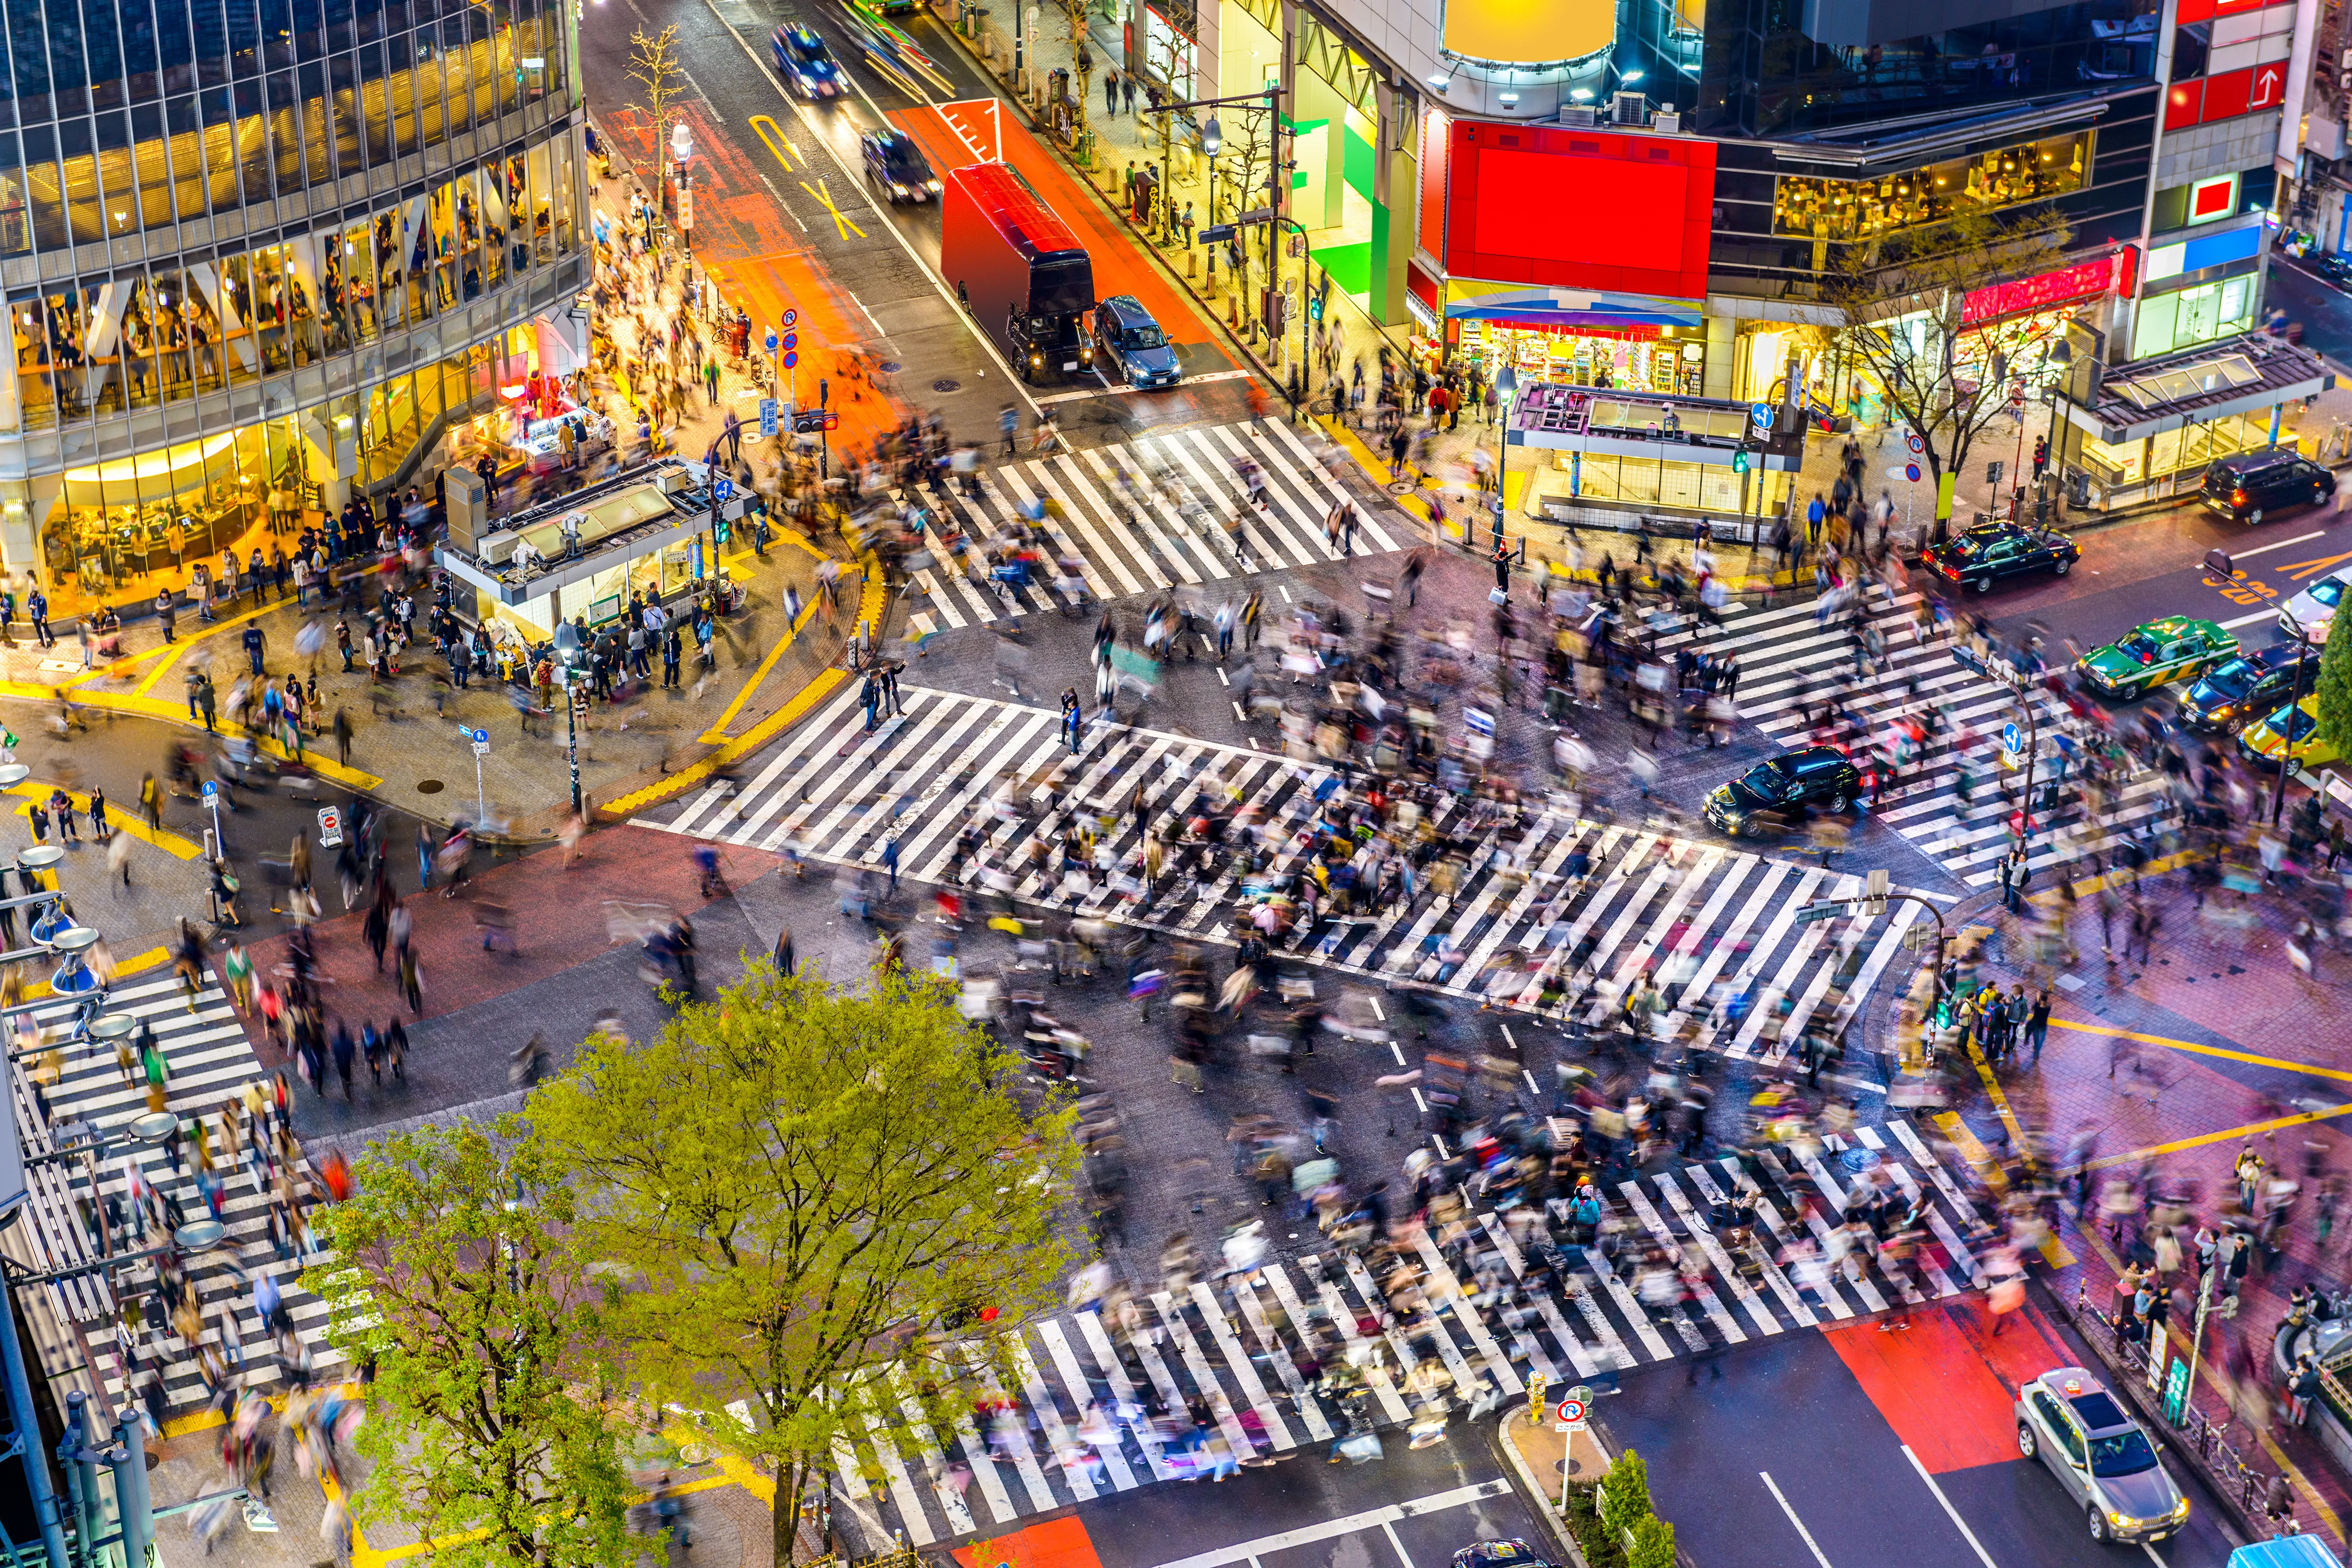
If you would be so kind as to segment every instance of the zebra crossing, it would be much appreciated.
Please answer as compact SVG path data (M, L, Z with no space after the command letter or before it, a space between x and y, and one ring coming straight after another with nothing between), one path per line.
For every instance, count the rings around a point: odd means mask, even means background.
M1343 558L1323 533L1324 520L1336 503L1352 499L1288 426L1271 420L1259 429L1246 424L1151 430L1129 441L1000 463L978 482L977 500L952 486L950 499L928 498L971 536L984 540L1054 501L1040 522L1056 556L1082 561L1089 591L1097 597L1116 598ZM1052 609L1055 604L1050 571L1024 585L967 575L956 566L933 518L927 518L923 541L934 563L910 574L928 604L915 613L937 617L930 629L955 628ZM1367 511L1360 513L1359 554L1399 549L1401 542ZM1265 507L1249 506L1234 465L1244 458L1255 463L1265 481ZM1188 515L1170 495L1145 479L1164 472L1205 505ZM1245 559L1237 555L1219 520L1235 510L1246 516ZM970 570L985 578L985 566L974 553ZM1130 497L1121 483L1122 473L1138 479Z
M126 1217L136 1209L128 1197L134 1168L148 1186L171 1197L184 1218L201 1222L209 1213L197 1187L193 1152L183 1146L176 1169L168 1151L132 1137L130 1124L149 1111L144 1088L127 1082L110 1043L68 1040L76 1004L62 1002L34 1009L34 1020L62 1041L53 1052L23 1052L12 1065L19 1125L28 1131L26 1152L40 1172L28 1241L45 1272L163 1245L152 1229L104 1235L107 1199L117 1199ZM265 1271L274 1278L299 1336L320 1366L341 1359L326 1342L327 1305L298 1283L305 1259L275 1257L268 1240L270 1196L249 1152L242 1168L222 1166L224 1239L183 1261L203 1300L204 1340L240 1379L265 1385L278 1378L274 1335L255 1309L254 1280ZM222 985L210 975L193 1001L168 971L154 979L124 978L110 988L104 1017L128 1017L152 1030L168 1068L165 1105L184 1124L196 1117L215 1127L222 1105L267 1075ZM131 1398L117 1324L123 1307L152 1295L157 1281L152 1264L134 1260L47 1284L61 1320L78 1325L112 1395ZM131 1330L142 1355L161 1373L168 1405L181 1410L205 1401L197 1352L169 1327ZM108 1140L100 1155L75 1157L72 1150Z
M1972 807L1959 800L1960 736L1996 735L2011 721L2027 728L2029 702L2038 708L2044 758L2035 778L2042 784L2053 779L2052 737L2062 732L2063 707L2043 692L2020 693L1955 658L1954 645L1934 635L1922 641L1914 614L1920 594L1874 597L1871 620L1885 639L1885 656L1878 668L1861 681L1851 702L1872 736L1881 735L1900 713L1922 702L1943 706L1948 723L1901 767L1898 785L1872 814L1971 888L1990 886L2011 843L1997 778L1989 777L1982 752L1972 765ZM1854 668L1851 637L1843 624L1817 625L1818 600L1741 613L1702 642L1710 653L1737 649L1742 670L1735 704L1739 714L1785 747L1805 743L1807 698L1828 689ZM2080 792L2064 790L2056 812L2037 814L2038 835L2028 861L2037 870L2072 857L2072 835L2087 822ZM2127 831L2165 804L2162 777L2152 770L2126 781L2097 826L2109 831ZM1660 640L1666 650L1691 639L1685 632Z
M1591 821L1555 808L1496 809L1446 795L1431 805L1436 831L1454 839L1452 891L1433 876L1415 896L1322 921L1286 938L1292 957L1386 984L1408 979L1496 1005L1558 1016L1566 982L1579 968L1600 978L1591 1003L1595 1022L1644 973L1654 976L1665 1003L1655 1027L1668 1037L1694 1015L1723 1021L1728 1055L1781 1062L1811 1021L1841 1030L1905 942L1920 907L1908 901L1811 923L1797 920L1808 901L1859 897L1863 878L1738 847L1682 839L1639 823ZM845 691L795 731L739 790L721 781L641 825L846 866L879 866L893 845L899 876L936 885L970 872L961 842L969 825L984 828L1018 898L1147 926L1170 935L1231 942L1249 900L1238 856L1214 874L1144 903L1131 877L1059 872L1027 852L1057 845L1075 813L1092 817L1108 864L1129 867L1141 852L1134 791L1154 815L1190 806L1197 791L1264 820L1276 871L1302 867L1300 834L1340 778L1322 765L1251 748L1129 726L1099 727L1078 755L1068 752L1055 710L997 699L905 685L905 714L865 733L856 692ZM1060 805L1038 803L1050 782Z
M1000 1357L966 1352L973 1405L943 1432L909 1399L902 1426L875 1425L835 1448L836 1486L877 1540L900 1530L918 1547L995 1530L1034 1513L1209 1472L1202 1454L1172 1445L1149 1412L1200 1410L1235 1460L1273 1459L1339 1442L1351 1427L1320 1372L1342 1358L1364 1374L1360 1411L1376 1429L1424 1425L1479 1402L1523 1396L1536 1373L1554 1390L1795 1332L1829 1330L1965 1293L1977 1279L1976 1214L1908 1120L1896 1116L1815 1152L1768 1157L1768 1190L1734 1158L1693 1163L1623 1181L1604 1194L1623 1228L1613 1263L1602 1247L1558 1249L1545 1216L1528 1205L1470 1215L1467 1246L1449 1255L1422 1229L1398 1240L1405 1287L1394 1264L1376 1281L1365 1254L1319 1249L1174 1291L1138 1291L1124 1331L1088 1305L1014 1329ZM1844 1247L1834 1231L1854 1181L1840 1154L1884 1173L1895 1199L1920 1205L1938 1248L1911 1269L1893 1265L1874 1247ZM1678 1303L1644 1304L1642 1255L1652 1244L1696 1252L1701 1277ZM1757 1224L1748 1242L1713 1229L1717 1206L1740 1195L1753 1205ZM986 1367L1008 1363L1020 1372L1010 1389Z

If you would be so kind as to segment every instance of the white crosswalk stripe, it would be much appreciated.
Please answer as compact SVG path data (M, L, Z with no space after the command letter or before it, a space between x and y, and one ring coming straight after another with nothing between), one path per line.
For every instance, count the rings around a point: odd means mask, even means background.
M858 1471L882 1478L881 1522L921 1544L946 1542L1118 1489L1210 1474L1212 1433L1237 1462L1336 1440L1362 1422L1381 1429L1415 1420L1423 1393L1402 1394L1412 1359L1432 1354L1450 1376L1434 1380L1457 1430L1475 1390L1486 1402L1525 1394L1527 1374L1540 1372L1552 1388L1651 1367L1744 1342L1853 1321L1848 1291L1875 1313L1895 1296L1918 1303L1965 1291L1975 1268L1962 1237L1977 1222L1966 1207L1945 1213L1939 1183L1927 1184L1928 1221L1950 1263L1919 1269L1927 1289L1898 1289L1874 1259L1853 1258L1853 1274L1801 1289L1775 1261L1789 1237L1780 1195L1758 1191L1735 1159L1639 1175L1612 1195L1627 1248L1613 1268L1597 1250L1554 1247L1554 1228L1531 1210L1483 1214L1461 1243L1444 1249L1424 1232L1410 1236L1377 1281L1365 1256L1324 1250L1244 1275L1138 1298L1139 1331L1121 1344L1092 1310L1053 1315L1012 1332L1011 1363L1023 1369L1010 1417L952 1417L952 1447L971 1474L968 1489L945 1466L936 1422L906 1398L907 1424L894 1435L870 1429L835 1455L848 1489L864 1496ZM1677 1311L1654 1320L1617 1279L1647 1239L1701 1250L1714 1282L1696 1291L1696 1319ZM1762 1225L1747 1247L1718 1230L1711 1212L1733 1186L1752 1193ZM1368 1392L1350 1403L1340 1388L1343 1363L1361 1369ZM973 1398L998 1406L1005 1396L993 1376L976 1373ZM1921 1183L1889 1158L1896 1192L1916 1197ZM1842 1191L1818 1160L1797 1181ZM1493 1293L1496 1284L1526 1286L1523 1309ZM1564 1299L1532 1254L1539 1250L1566 1280ZM1917 1135L1898 1117L1888 1127L1906 1149ZM1139 1391L1128 1368L1140 1367L1148 1385ZM1187 1409L1205 1424L1188 1436Z
M1586 1016L1605 1020L1623 990L1647 973L1664 1000L1659 1032L1714 1027L1730 1055L1781 1061L1809 1025L1835 1038L1895 952L1917 906L1810 924L1795 919L1804 902L1859 892L1860 879L1754 851L1569 817L1531 806L1517 819L1472 818L1466 804L1446 795L1433 808L1435 826L1456 842L1463 876L1450 898L1427 886L1372 914L1331 917L1286 938L1289 954L1339 973L1418 981L1514 1008L1564 1016L1566 981L1580 973L1601 977ZM1170 732L1119 726L1097 729L1072 755L1050 710L999 699L902 686L905 713L866 734L859 708L844 699L819 711L734 795L697 795L645 825L803 856L820 864L880 868L894 844L899 877L934 885L972 879L982 858L1004 868L1017 898L1202 940L1226 941L1247 909L1235 855L1188 894L1171 874L1148 903L1121 891L1122 876L1076 878L1051 864L1083 816L1121 868L1139 863L1142 837L1129 798L1139 782L1164 835L1202 790L1220 810L1230 790L1266 822L1276 869L1298 869L1310 849L1297 833L1340 780L1321 764ZM1058 807L1040 806L1037 790L1059 768ZM1566 874L1578 851L1591 861L1580 879Z
M1862 681L1851 704L1873 743L1885 737L1893 720L1925 702L1944 707L1949 722L1907 765L1873 814L1972 888L1990 886L2011 843L1994 747L1981 747L1968 762L1969 802L1961 802L1962 761L1954 743L1961 728L1996 737L2010 721L2027 727L2026 701L2038 705L2044 758L2036 779L2046 784L2053 777L2053 737L2063 731L2061 708L2043 693L2026 698L1956 658L1953 645L1935 636L1922 642L1913 616L1921 595L1873 594L1870 618L1885 641L1885 659ZM1855 668L1852 640L1841 618L1817 626L1818 603L1808 601L1740 614L1701 641L1709 653L1737 650L1741 672L1735 702L1739 714L1785 747L1805 743L1809 700L1823 697ZM2069 858L2086 816L2079 793L2067 787L2054 814L2036 814L2036 841L2028 861L2037 870ZM2098 826L2124 832L2158 812L2165 800L2159 778L2149 773L2126 781ZM1691 641L1689 633L1677 633L1660 640L1669 649Z
M185 1266L203 1304L202 1344L223 1360L231 1378L267 1387L280 1376L273 1333L256 1310L251 1276L273 1275L299 1336L320 1368L337 1364L341 1358L326 1342L326 1306L297 1282L302 1267L326 1255L276 1257L268 1241L270 1202L248 1134L242 1164L229 1168L219 1135L218 1110L268 1072L255 1056L224 988L210 979L190 1002L177 980L166 975L126 977L111 988L105 1016L131 1017L152 1033L167 1068L164 1106L185 1124L201 1117L210 1127L225 1238ZM183 1143L176 1168L169 1150L130 1138L128 1125L149 1110L146 1089L127 1081L111 1047L95 1041L59 1047L58 1076L43 1093L45 1125L28 1136L28 1155L117 1137L101 1160L63 1158L37 1167L56 1181L57 1212L40 1215L27 1233L44 1271L104 1257L135 1254L159 1242L128 1198L131 1170L163 1200L169 1224L207 1216L193 1148ZM157 1296L157 1278L152 1263L123 1263L47 1287L62 1317L81 1325L110 1394L128 1398L112 1313ZM169 1327L135 1335L147 1365L161 1373L167 1404L178 1410L205 1401L201 1352ZM35 1019L61 1037L71 1027L74 1006L61 1003L35 1009ZM115 1200L125 1222L102 1244L108 1200ZM70 1249L38 1240L67 1226L79 1230ZM27 1060L13 1068L28 1094Z
M1097 596L1124 597L1175 585L1213 583L1243 574L1342 559L1323 533L1323 521L1336 501L1351 499L1293 432L1271 421L1262 432L1243 425L1151 431L1127 443L1001 462L972 495L955 486L946 500L929 491L919 498L928 510L943 510L966 537L984 542L1050 498L1059 508L1042 523L1056 555L1074 554L1083 563L1089 591ZM993 577L977 552L959 566L935 523L924 538L934 562L911 574L940 621L950 629L1034 613L1055 605L1051 566L1024 584ZM1360 507L1355 554L1391 552L1407 543ZM1196 527L1147 477L1164 470L1206 502ZM1265 480L1265 506L1249 507L1234 466L1243 458L1256 463ZM1221 519L1243 512L1244 557L1237 557Z

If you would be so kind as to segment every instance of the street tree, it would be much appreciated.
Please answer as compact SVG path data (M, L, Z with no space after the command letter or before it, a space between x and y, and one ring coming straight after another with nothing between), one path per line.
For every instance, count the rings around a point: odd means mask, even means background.
M947 987L929 978L886 973L857 993L758 966L709 1005L686 1005L656 1039L638 1045L592 1036L570 1071L536 1090L526 1113L551 1154L587 1190L583 1233L623 1281L605 1321L639 1393L688 1412L714 1439L773 1468L772 1561L789 1565L804 1495L844 1447L870 1454L876 1434L906 1451L918 1417L940 1430L979 1378L1017 1385L1016 1342L997 1331L1059 1304L1059 1283L1085 1257L1065 1209L1081 1163L1070 1108L1024 1105L1019 1058L958 1014Z
M337 1260L310 1268L305 1281L329 1305L331 1339L355 1363L373 1357L377 1373L355 1444L369 1470L354 1509L360 1521L395 1521L436 1543L433 1560L463 1568L595 1568L627 1560L628 1480L619 1457L619 1432L596 1396L609 1384L592 1350L599 1282L579 1247L572 1191L529 1141L520 1118L508 1115L489 1128L468 1122L393 1136L373 1144L356 1164L353 1196L321 1212L323 1237Z
M2339 614L2332 616L2322 654L2315 689L2316 707L2315 742L2333 748L2339 755L2352 756L2352 615Z
M1838 350L1879 385L1892 420L1919 437L1933 491L1940 497L1942 475L1962 472L1972 447L2008 412L2012 368L2058 331L2044 319L2029 318L1974 329L1965 320L1966 297L1987 279L2033 277L2063 265L2070 232L2053 211L2039 208L2004 216L1969 208L1938 222L1862 241L1816 245L1822 302L1829 307ZM1959 358L1964 331L1976 333L1969 364Z
M646 118L657 168L667 165L667 142L672 108L688 89L677 26L670 25L653 34L640 28L632 31L626 75L638 88L638 98L631 104Z

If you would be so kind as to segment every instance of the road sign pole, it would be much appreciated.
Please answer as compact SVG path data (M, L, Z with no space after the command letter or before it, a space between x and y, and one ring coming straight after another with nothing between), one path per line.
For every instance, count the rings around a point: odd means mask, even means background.
M488 817L482 758L483 751L478 747L475 752L478 783L478 810L477 826L478 831L488 821Z

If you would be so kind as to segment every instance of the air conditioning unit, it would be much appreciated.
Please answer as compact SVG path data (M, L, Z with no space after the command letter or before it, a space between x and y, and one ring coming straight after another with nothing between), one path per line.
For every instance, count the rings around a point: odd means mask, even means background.
M1643 125L1648 120L1646 95L1638 91L1619 91L1612 96L1611 122L1616 125L1638 127Z
M1591 129L1597 124L1596 110L1590 105L1572 104L1561 106L1558 121L1567 127Z
M1680 130L1679 120L1679 111L1661 109L1651 117L1651 128L1659 132L1668 134L1678 134Z

